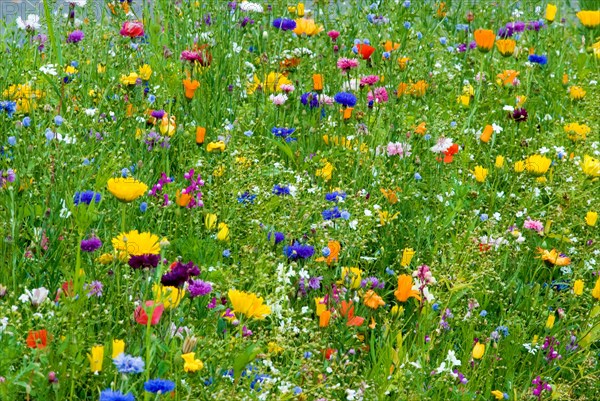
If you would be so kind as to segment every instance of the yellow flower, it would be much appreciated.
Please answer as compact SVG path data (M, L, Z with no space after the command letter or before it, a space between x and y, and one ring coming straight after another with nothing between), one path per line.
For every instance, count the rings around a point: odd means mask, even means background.
M313 36L324 30L323 25L317 25L313 19L301 18L295 20L296 22L296 28L292 31L298 35L304 34L308 36Z
M395 191L391 189L389 189L381 188L380 190L383 195L391 205L396 204L398 201L398 197Z
M362 275L362 270L356 267L343 267L341 277L343 282L350 281L349 287L355 289L360 288L360 284Z
M102 369L104 353L104 346L102 345L92 346L91 352L88 356L90 363L90 367L92 372L100 372Z
M326 161L324 165L321 169L317 169L316 173L314 174L318 177L322 177L325 181L328 181L332 179L333 166L330 162Z
M205 215L204 222L205 226L207 230L211 230L215 228L216 226L217 219L217 215L215 214L209 213Z
M128 75L122 75L120 79L120 82L125 85L135 85L137 80L139 77L137 73L133 72Z
M113 262L114 260L115 259L113 254L109 253L105 253L101 255L95 260L101 264L106 265Z
M272 72L267 75L263 81L259 81L258 77L254 76L253 83L249 84L247 89L247 93L250 94L254 93L260 86L265 93L281 91L281 85L289 85L293 83L284 75L276 72Z
M573 291L575 295L579 296L583 294L584 286L584 281L580 279L577 280L576 279L573 285Z
M184 361L184 371L187 372L195 372L199 370L203 369L204 366L202 361L198 359L195 359L195 352L191 352L186 354L182 354L181 356Z
M412 277L406 274L398 276L398 287L394 293L397 300L401 302L405 302L412 297L418 300L422 300L419 294L419 291L413 288L414 286Z
M285 350L275 342L269 342L268 345L268 353L271 354L279 354L283 352Z
M523 161L517 161L516 163L515 161L514 168L515 172L519 173L524 171L525 169L525 162Z
M106 71L106 66L101 63L98 63L97 66L97 73L100 74L105 73Z
M541 155L532 155L525 160L525 169L529 172L537 175L541 175L547 172L550 166L552 161L548 158Z
M208 152L213 152L218 150L222 152L225 150L226 146L224 142L222 141L219 141L215 142L209 142L211 143L207 144L207 148L206 148Z
M504 398L504 393L502 391L498 390L495 390L490 393L497 399L495 400L503 400Z
M584 98L587 92L582 88L579 86L571 86L568 90L569 95L572 100L580 100Z
M322 298L314 298L315 303L316 307L316 315L319 316L325 311L327 310L327 306L324 302L324 297L320 297Z
M390 215L388 211L379 211L379 213L380 225L383 226L392 221L396 219L399 214L399 212L395 213L394 215Z
M600 160L595 159L588 155L585 155L583 160L580 165L584 174L588 175L592 177L600 177Z
M569 123L564 126L564 130L567 134L568 138L574 141L581 140L585 140L587 135L587 134L591 132L591 128L585 124L573 123Z
M462 94L464 95L460 95L457 99L457 103L459 103L464 106L469 106L471 98L471 96Z
M131 202L135 200L146 193L148 186L142 182L130 177L124 178L121 177L117 178L112 178L107 181L107 190L119 200L123 202Z
M592 291L592 294L593 298L600 300L600 278L599 276Z
M479 166L476 166L473 172L473 174L477 182L484 183L489 171L489 170L478 165Z
M115 339L112 343L112 359L116 358L118 356L123 353L124 353L125 346L125 342L124 341L119 339Z
M496 34L492 30L478 29L474 31L474 36L478 49L482 52L489 52L492 48L494 44Z
M65 73L72 75L77 73L78 71L75 67L71 66L67 66L65 69Z
M552 313L553 314L549 314L547 320L546 324L546 328L551 329L553 328L555 322L556 316Z
M401 70L404 71L406 68L410 59L411 58L405 57L400 57L402 58L398 58L397 62Z
M499 169L503 168L505 160L504 156L498 155L495 160L495 167Z
M592 50L596 58L600 58L600 40L592 45Z
M150 65L146 64L143 64L139 69L139 76L142 80L147 81L149 80L152 73L152 69Z
M595 226L597 222L598 218L598 212L588 211L585 218L586 224L589 226Z
M304 3L300 2L297 5L296 14L300 17L304 16L305 12L305 7Z
M242 314L248 318L258 319L261 320L271 313L271 310L269 306L264 304L263 298L259 297L255 294L236 290L228 290L228 296L233 307L233 311Z
M170 286L163 286L156 283L153 287L154 296L156 304L162 303L166 309L176 308L179 304L183 298L185 294L185 290Z
M412 248L404 248L400 264L404 267L408 267L409 266L412 259L416 253Z
M485 350L485 344L478 342L477 342L474 347L472 353L472 357L475 359L480 359L483 357Z
M220 222L218 226L218 228L217 239L221 241L225 241L229 240L229 229L226 223Z
M117 251L124 251L131 256L136 256L152 254L158 255L160 252L159 237L148 232L139 233L136 229L126 233L122 233L118 236L112 239L113 248Z
M575 14L583 25L588 28L593 28L600 25L600 10L594 11L587 10L583 10Z
M555 19L557 11L557 6L549 3L550 4L547 4L545 15L545 19L550 23L552 23Z
M516 45L516 41L511 39L499 39L501 40L496 41L496 47L501 54L505 57L508 57L514 54L515 49Z

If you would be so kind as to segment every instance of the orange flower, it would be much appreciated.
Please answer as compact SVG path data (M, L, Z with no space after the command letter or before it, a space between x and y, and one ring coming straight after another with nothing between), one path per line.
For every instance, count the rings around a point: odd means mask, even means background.
M206 128L202 127L196 127L196 144L200 145L204 143L205 136L206 132Z
M406 302L409 298L413 297L420 301L421 299L418 291L413 288L413 280L411 276L405 274L398 276L398 287L394 294L397 300L401 302Z
M383 46L385 51L388 52L392 52L390 51L397 50L400 46L400 44L399 43L395 43L389 40L387 40L384 44Z
M329 265L335 261L339 261L339 253L341 249L341 245L340 245L339 241L331 240L328 243L328 247L330 252L327 258L321 257L315 260L319 262L324 261Z
M397 59L398 63L398 64L401 70L404 71L406 68L410 59L411 58L406 57L402 57Z
M318 91L322 91L323 89L323 75L321 74L313 74L313 90Z
M423 135L427 132L426 124L425 122L421 122L415 129L415 131L414 131L416 134Z
M480 137L480 140L485 143L489 142L490 139L493 132L493 127L490 125L486 125Z
M369 59L374 52L375 48L367 44L358 44L357 47L358 54L365 60Z
M42 349L46 348L47 344L47 331L44 329L36 331L29 331L26 341L28 348L35 348Z
M381 192L391 205L392 205L398 202L398 198L394 190L381 188L380 190Z
M474 36L477 46L480 51L485 53L490 51L493 47L495 39L495 33L491 30L478 29L474 31Z
M354 316L354 308L353 301L348 302L346 301L342 301L341 306L340 313L342 317L346 317L347 321L346 326L360 326L364 322L364 318L359 316Z
M398 86L397 91L397 95L400 96L409 93L409 86L407 83L401 82Z
M191 195L187 194L188 193L181 194L179 190L177 190L176 193L176 202L178 206L182 207L186 207L189 203L191 199Z
M436 13L436 16L441 19L445 17L447 13L446 8L446 3L444 2L440 2L442 3L439 3Z
M323 328L328 326L330 321L331 315L331 311L327 310L326 310L322 312L319 317L319 327Z
M182 80L185 92L185 96L186 98L191 100L194 96L195 92L196 91L200 84L197 80L190 81L189 79Z
M369 290L364 294L363 299L363 303L368 307L372 309L376 309L380 306L384 306L386 304L385 303L381 297L372 290Z
M570 258L563 254L559 254L557 250L553 249L549 251L542 248L538 247L536 252L540 253L540 259L556 266L568 266L571 262Z
M496 82L500 85L504 85L505 86L513 84L513 83L518 76L520 72L513 70L506 70L501 73L497 75L498 80Z
M429 85L426 81L422 80L420 80L411 86L410 92L412 96L418 97L422 97L424 96Z

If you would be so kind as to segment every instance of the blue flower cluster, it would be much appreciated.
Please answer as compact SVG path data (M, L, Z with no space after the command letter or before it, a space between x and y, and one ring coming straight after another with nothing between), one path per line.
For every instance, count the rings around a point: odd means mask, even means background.
M9 117L12 117L13 115L16 111L16 102L12 101L0 101L0 111L3 111L7 113Z
M297 258L306 259L312 257L314 254L314 247L307 245L302 245L296 241L293 245L291 245L284 247L284 254L290 259L299 259Z
M276 28L280 29L284 31L294 30L296 27L296 23L295 21L291 19L281 18L276 18L275 20L274 18L272 25Z
M169 380L159 379L154 379L146 382L144 386L145 391L152 393L159 394L163 394L171 392L175 389L175 383Z
M290 191L289 186L274 185L272 192L274 194L280 196L286 195L290 195Z
M78 206L81 203L89 205L91 202L99 203L101 199L101 193L96 192L89 190L85 190L87 191L77 192L75 194L73 200L74 205Z
M347 107L353 107L356 105L357 101L357 97L353 94L349 92L338 92L334 97L335 102Z

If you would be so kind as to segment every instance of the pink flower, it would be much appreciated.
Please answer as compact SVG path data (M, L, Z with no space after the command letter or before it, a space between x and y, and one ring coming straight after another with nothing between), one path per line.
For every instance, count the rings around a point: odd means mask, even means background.
M333 30L331 31L330 31L326 34L333 40L331 41L336 41L340 34L340 32Z
M383 87L378 87L373 90L374 91L369 91L367 97L368 102L374 101L378 103L383 103L388 101L388 95L387 90Z
M360 86L362 87L367 85L371 86L378 82L379 81L379 77L376 75L370 75L368 76L362 77L360 80Z
M358 67L359 63L357 59L339 58L337 62L337 67L344 71L345 72L349 71L350 69Z
M409 144L405 144L398 142L395 143L391 142L387 145L387 152L388 156L398 155L401 158L403 158L411 155L411 147Z
M136 21L126 21L121 28L120 33L122 36L126 36L131 38L143 36L144 34L144 28L142 22Z
M523 227L527 229L531 229L537 231L538 233L543 232L544 228L544 226L542 222L534 220L528 218L524 223Z
M295 89L294 85L290 84L281 84L280 87L281 90L286 93L290 93L294 91Z
M161 303L155 304L155 301L146 301L145 307L141 306L141 305L137 307L134 313L134 317L137 323L143 325L147 325L148 321L148 316L146 310L152 311L151 325L155 325L158 324L164 310L164 305Z
M269 98L275 106L280 106L284 104L288 99L287 95L283 94L273 95L272 93Z

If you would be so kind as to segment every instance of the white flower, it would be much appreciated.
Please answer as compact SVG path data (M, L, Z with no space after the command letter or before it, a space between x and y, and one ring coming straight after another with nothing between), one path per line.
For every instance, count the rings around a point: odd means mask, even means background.
M39 23L40 17L36 15L32 14L29 14L24 22L21 17L16 18L16 22L18 27L23 30L34 31L40 28L41 24Z
M60 213L60 217L63 218L67 218L71 216L71 213L67 207L64 199L61 199L61 203L62 207Z
M492 128L495 133L499 133L503 131L503 128L500 126L494 123L492 124Z
M49 290L44 287L40 287L31 291L25 288L25 293L20 296L19 300L24 303L31 302L32 306L37 306L41 304L48 298Z
M284 104L288 99L287 95L283 94L279 94L277 95L271 94L269 98L270 101L276 106L280 106Z
M233 47L233 51L236 53L240 53L242 49L242 46L240 46L235 42L232 43Z
M503 108L504 112L505 111L513 112L514 111L514 107L510 105L505 105Z
M48 64L43 66L38 70L48 75L56 76L57 74L57 70L55 65L53 64Z
M437 142L431 149L432 152L437 153L443 153L449 148L453 145L453 141L451 138L441 137L440 137Z
M92 117L93 116L97 113L97 109L95 108L88 108L84 110L84 113L88 116Z
M259 4L251 2L245 1L247 2L242 2L239 6L242 11L248 12L252 12L263 13L264 11L263 6Z
M87 0L65 0L66 3L72 4L76 6L83 7L87 4Z

